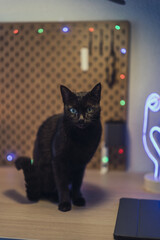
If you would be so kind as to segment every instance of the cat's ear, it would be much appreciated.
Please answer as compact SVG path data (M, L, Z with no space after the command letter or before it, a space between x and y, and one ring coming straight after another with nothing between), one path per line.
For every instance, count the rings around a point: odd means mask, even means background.
M62 97L64 104L67 104L71 99L75 98L75 94L70 90L66 87L62 85L60 87Z
M97 83L99 84L95 85L95 87L89 92L90 96L92 96L99 104L101 97L101 83Z

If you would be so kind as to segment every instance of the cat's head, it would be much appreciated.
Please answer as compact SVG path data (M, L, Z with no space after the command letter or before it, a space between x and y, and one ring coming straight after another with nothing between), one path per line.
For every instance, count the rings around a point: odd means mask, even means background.
M98 119L99 121L100 115L100 107L101 89L101 85L99 82L91 91L87 92L81 92L75 93L66 87L62 85L60 87L63 101L64 105L64 114L66 119L74 126L81 129L84 129L90 125L96 123Z

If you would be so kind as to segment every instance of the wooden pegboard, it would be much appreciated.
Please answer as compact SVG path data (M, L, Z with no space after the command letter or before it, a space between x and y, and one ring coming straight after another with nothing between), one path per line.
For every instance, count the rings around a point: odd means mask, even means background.
M45 119L55 113L59 113L63 110L63 106L59 88L61 84L65 85L75 91L89 91L98 82L102 82L102 98L101 102L102 112L101 117L103 127L105 121L112 120L118 121L122 120L126 121L127 101L128 69L129 35L129 23L126 21L101 21L99 22L87 22L31 23L1 23L0 26L0 164L3 165L13 164L6 161L7 154L12 152L17 156L25 155L32 157L33 146L38 128ZM89 71L83 72L80 67L80 50L83 46L89 48ZM89 166L91 167L98 168L100 164L100 146ZM64 26L68 26L69 30L66 34L61 30ZM126 104L123 106L119 105L121 100L125 100ZM43 29L43 33L36 32L39 28ZM15 29L19 30L17 34L12 33ZM122 48L126 49L126 53L121 52ZM116 25L120 26L120 30L115 28ZM110 84L114 79L114 85ZM115 70L113 77L113 69Z

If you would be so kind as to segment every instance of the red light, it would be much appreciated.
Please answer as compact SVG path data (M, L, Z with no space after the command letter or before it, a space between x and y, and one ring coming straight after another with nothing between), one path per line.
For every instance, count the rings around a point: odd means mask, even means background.
M94 32L94 28L90 27L89 30L90 32Z
M122 80L125 79L125 75L124 74L120 74L120 77Z
M118 151L119 154L123 154L124 153L124 149L120 148Z
M14 29L13 32L13 34L17 35L19 32L19 30L18 29Z

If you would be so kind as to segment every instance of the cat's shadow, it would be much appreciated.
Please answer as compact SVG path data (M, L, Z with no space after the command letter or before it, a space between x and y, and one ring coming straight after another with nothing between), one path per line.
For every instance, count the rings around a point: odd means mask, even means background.
M89 207L102 203L102 202L107 200L108 193L100 187L86 182L83 184L82 191L87 203L87 207ZM14 189L9 189L2 193L6 196L16 202L17 202L21 204L32 204L36 202L29 201L26 196L23 195L16 190ZM50 201L52 200L50 199L44 199ZM51 201L54 203L56 203L56 201Z
M32 202L27 199L28 198L24 196L16 190L14 189L10 189L3 192L4 195L12 200L21 204L31 204L34 202Z
M106 192L102 187L94 185L95 184L92 184L85 182L82 188L82 191L87 203L87 207L91 207L95 205L98 205L105 201L107 201L108 195L107 189Z

